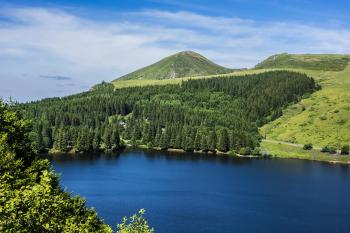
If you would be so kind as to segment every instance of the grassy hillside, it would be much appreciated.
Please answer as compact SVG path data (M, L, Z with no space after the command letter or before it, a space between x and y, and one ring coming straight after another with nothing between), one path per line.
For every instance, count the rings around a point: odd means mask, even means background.
M283 53L284 54L279 54L271 56L257 65L256 65L255 69L268 68L300 68L312 70L329 71L341 71L345 69L348 64L350 60L350 55L321 54L298 54L300 55Z
M116 88L137 87L144 86L157 85L178 84L184 81L192 79L194 80L197 79L209 78L220 77L236 77L244 75L255 74L271 71L276 70L281 70L279 69L261 69L257 70L243 70L231 71L233 72L223 74L207 75L188 77L178 78L174 79L152 80L123 80L113 81L112 83L115 87Z
M190 51L183 51L185 52L180 52L165 58L149 66L145 67L126 75L119 78L112 82L116 82L122 80L152 80L173 79L182 77L206 75L227 73L232 71L232 69L225 68L214 63L209 60L203 56L197 53Z
M301 144L312 143L319 147L327 145L331 145L339 147L344 144L350 144L350 66L348 66L342 71L314 71L303 69L296 70L307 74L315 78L318 83L322 86L322 90L315 92L308 98L304 99L298 103L291 105L283 111L283 116L276 120L266 125L260 129L261 134L266 136L266 138L276 140ZM268 143L265 143L265 147L269 147Z

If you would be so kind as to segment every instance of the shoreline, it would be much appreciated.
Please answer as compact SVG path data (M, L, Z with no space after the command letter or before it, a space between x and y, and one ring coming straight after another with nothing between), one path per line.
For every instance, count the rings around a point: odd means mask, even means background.
M275 155L277 154L267 156L257 155L249 155L233 154L229 152L224 152L218 151L214 152L210 151L207 152L199 151L188 152L182 149L170 148L163 150L161 148L157 147L149 148L143 145L139 145L135 147L130 145L126 145L125 147L113 152L121 152L125 149L134 149L149 150L162 151L166 152L184 154L188 153L199 154L205 154L218 156L223 155L231 157L253 159L267 158L272 159L294 159L325 163L337 165L350 165L350 161L330 160L319 159L303 157L303 158L296 156L288 156L288 157L280 155ZM87 152L78 152L70 151L66 152L54 151L49 151L45 154L50 155L56 155L63 154L74 155L83 154ZM104 151L99 151L102 152ZM108 153L110 152L105 152Z

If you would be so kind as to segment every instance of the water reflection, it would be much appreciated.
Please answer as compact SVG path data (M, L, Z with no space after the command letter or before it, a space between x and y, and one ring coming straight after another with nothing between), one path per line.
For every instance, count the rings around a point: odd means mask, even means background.
M220 155L208 153L188 153L168 151L162 151L147 149L149 150L126 149L121 151L110 153L106 153L96 152L73 154L64 153L48 154L42 156L48 159L57 163L63 163L77 161L84 162L102 160L118 160L122 156L126 157L133 156L141 156L150 161L155 160L163 159L167 161L187 161L198 162L205 161L218 163L225 164L232 164L236 165L245 164L250 164L254 160L258 159L269 160L265 158L250 158L236 157L225 155Z

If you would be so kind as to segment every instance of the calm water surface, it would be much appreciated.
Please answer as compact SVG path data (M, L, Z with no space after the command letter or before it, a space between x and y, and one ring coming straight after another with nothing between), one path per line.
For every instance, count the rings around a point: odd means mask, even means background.
M55 171L61 174L62 184L67 190L85 197L89 206L93 206L107 223L115 227L122 217L136 212L141 208L145 208L148 220L158 233L221 233L286 232L295 233L350 232L350 167L313 162L293 160L278 160L236 159L220 156L185 154L173 154L162 152L126 151L119 154L109 155L103 154L88 154L76 156L56 156L51 158Z

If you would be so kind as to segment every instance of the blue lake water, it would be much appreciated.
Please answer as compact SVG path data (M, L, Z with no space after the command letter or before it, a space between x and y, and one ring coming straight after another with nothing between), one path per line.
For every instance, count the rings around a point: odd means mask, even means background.
M266 232L295 233L350 232L350 167L323 163L297 160L259 159L238 159L220 156L191 154L175 154L163 152L141 151L125 151L119 154L108 155L104 154L62 155L51 158L55 171L61 174L61 183L67 190L86 198L88 206L93 206L104 220L114 228L124 215L128 216L142 208L146 208L146 217L158 233L241 233Z

